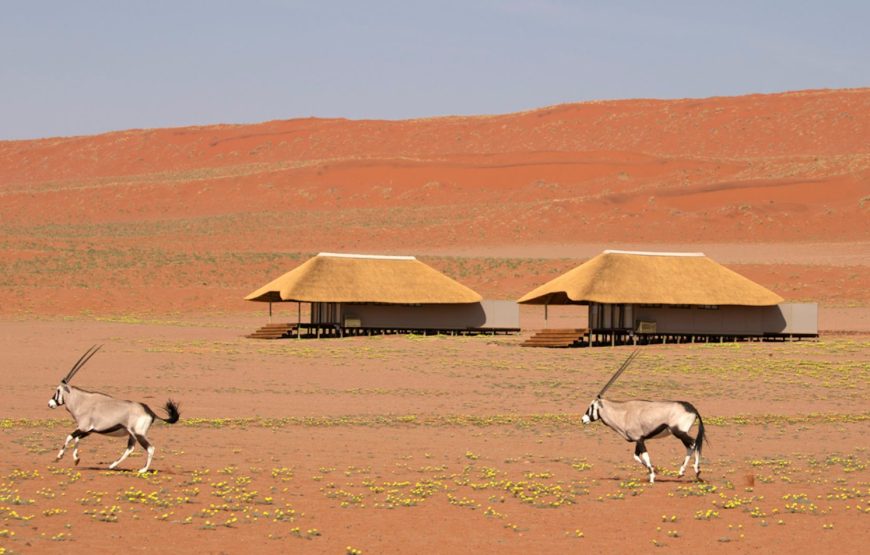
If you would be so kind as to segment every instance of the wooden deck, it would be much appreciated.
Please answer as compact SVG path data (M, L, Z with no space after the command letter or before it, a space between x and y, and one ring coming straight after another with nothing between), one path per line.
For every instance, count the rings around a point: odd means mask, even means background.
M520 328L477 328L455 329L427 329L391 328L343 327L336 324L286 323L274 323L265 325L254 332L244 337L255 339L267 339L271 340L289 338L312 339L401 334L432 335L491 335L520 333Z
M566 329L547 329L541 330L520 345L524 347L535 347L564 348L578 346L584 344L588 344L588 329L584 328L570 328Z
M297 325L294 323L270 323L247 335L246 337L256 339L266 339L271 340L291 337L296 335L297 331Z
M522 347L568 348L574 347L664 344L669 343L715 343L753 341L796 341L819 338L817 334L714 335L658 333L654 334L630 333L623 330L614 333L610 330L590 330L586 328L547 328L539 331L521 343ZM332 324L288 323L270 323L247 335L248 338L272 340L290 338L308 339L401 334L432 335L490 335L519 333L521 329L511 328L428 329L345 327Z

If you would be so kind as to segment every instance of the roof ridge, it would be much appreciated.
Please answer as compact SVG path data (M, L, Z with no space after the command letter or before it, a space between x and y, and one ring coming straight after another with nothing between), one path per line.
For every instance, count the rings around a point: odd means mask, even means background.
M317 256L344 258L369 259L388 260L416 260L416 256L394 255L380 255L364 254L342 253L336 253L322 252L317 254Z
M608 249L603 252L603 254L624 254L648 256L671 256L694 257L705 257L706 255L702 252L670 252L648 251L632 251Z

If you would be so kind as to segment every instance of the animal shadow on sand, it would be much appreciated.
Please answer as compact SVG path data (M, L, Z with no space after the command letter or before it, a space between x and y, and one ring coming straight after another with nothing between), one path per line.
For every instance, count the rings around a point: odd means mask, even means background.
M669 477L658 475L656 475L655 483L703 483L706 481L702 478L688 477ZM617 476L611 476L603 479L614 482L622 482L626 480L637 479L646 482L648 481L646 476L638 477L630 477L624 478Z
M73 468L83 471L97 471L110 472L122 474L140 474L136 469L130 468L119 468L117 467L113 469L108 468L109 462L105 462L105 466L78 466ZM158 474L169 475L176 475L177 473L170 470L151 469L141 474L146 475Z

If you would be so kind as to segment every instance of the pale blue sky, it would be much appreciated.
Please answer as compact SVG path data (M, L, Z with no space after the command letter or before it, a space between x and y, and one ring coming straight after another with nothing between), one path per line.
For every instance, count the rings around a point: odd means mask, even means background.
M123 129L254 122L307 116L398 119L440 115L504 113L566 102L623 98L684 98L807 89L870 86L870 0L804 2L800 0L657 1L517 0L414 1L170 0L57 0L14 0L0 3L0 140L87 134Z

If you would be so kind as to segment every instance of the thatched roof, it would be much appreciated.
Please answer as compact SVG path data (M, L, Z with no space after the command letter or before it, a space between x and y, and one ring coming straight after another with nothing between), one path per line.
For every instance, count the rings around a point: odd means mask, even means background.
M706 257L703 253L680 253L613 251L608 250L521 297L517 302L527 304L547 304L602 303L767 306L783 303L783 298L767 289Z
M411 256L386 256L321 253L294 269L246 296L245 300L272 302L288 301L407 304L455 304L481 302L482 296Z

